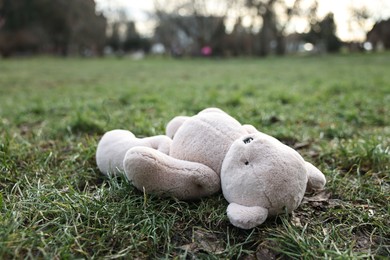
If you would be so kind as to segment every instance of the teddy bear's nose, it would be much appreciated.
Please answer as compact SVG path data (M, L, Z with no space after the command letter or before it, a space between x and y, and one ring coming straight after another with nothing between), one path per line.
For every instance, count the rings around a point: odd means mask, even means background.
M242 141L246 144L250 143L253 139L252 137L248 137L246 138Z

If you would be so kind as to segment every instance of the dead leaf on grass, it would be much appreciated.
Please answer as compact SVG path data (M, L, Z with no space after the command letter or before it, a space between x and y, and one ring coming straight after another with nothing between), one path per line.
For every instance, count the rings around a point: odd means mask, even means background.
M293 211L292 213L291 220L291 224L296 227L303 228L303 226L301 222L301 220Z
M256 259L259 260L273 260L278 258L279 253L278 253L271 249L272 248L276 247L275 242L269 241L265 241L258 246L256 250Z
M181 246L180 248L191 253L195 253L201 251L203 251L215 254L220 254L224 251L224 247L222 243L217 237L215 234L205 229L199 228L193 229L192 238L192 242L188 244Z
M294 144L293 148L296 150L302 149L310 146L311 143L309 142L298 142Z
M329 199L327 202L329 207L332 208L340 207L342 205L348 204L347 203L339 199Z
M261 248L257 251L256 252L256 259L261 260L271 260L276 259L276 257L272 250L265 248Z
M302 202L302 203L315 202L321 202L328 201L332 194L332 193L325 190L324 190L320 192L311 197L307 197L305 196Z

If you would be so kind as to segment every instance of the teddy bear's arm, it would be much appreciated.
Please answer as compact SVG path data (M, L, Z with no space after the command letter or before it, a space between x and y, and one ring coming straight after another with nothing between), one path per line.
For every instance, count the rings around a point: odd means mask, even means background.
M309 162L305 162L308 176L307 190L317 190L322 189L325 185L326 183L326 179L323 173Z
M198 163L176 159L168 155L147 147L136 147L129 150L126 154L123 164L127 178L132 181L135 187L140 190L149 193L157 193L163 195L173 196L179 199L187 200L191 199L195 199L213 194L220 190L220 177L212 169L205 165Z
M107 175L110 174L116 174L123 171L123 162L126 152L131 148L138 146L143 146L152 148L160 151L167 154L169 153L170 147L172 140L166 136L156 136L144 138L140 139L135 137L130 131L124 130L113 130L104 134L99 143L97 147L96 158L96 162L98 167L101 172Z
M244 229L249 229L253 228L258 225L262 224L266 219L268 215L268 210L265 208L257 206L248 207L234 203L230 203L227 209L227 214L230 221L234 226Z

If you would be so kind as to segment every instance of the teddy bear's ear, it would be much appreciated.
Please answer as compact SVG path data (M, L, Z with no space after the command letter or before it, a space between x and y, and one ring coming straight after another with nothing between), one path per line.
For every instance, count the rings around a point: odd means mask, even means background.
M218 108L214 107L211 107L204 109L197 114L215 113L220 113L227 114L224 111Z
M326 179L323 173L317 168L310 163L309 162L305 162L307 172L308 176L308 180L307 189L310 190L317 190L321 189L325 186L326 182Z
M255 128L255 127L249 124L244 124L243 127L248 133L248 134L252 134L260 132Z
M173 139L173 138L177 131L181 126L189 117L183 116L178 116L174 118L167 124L166 129L166 134L169 138Z

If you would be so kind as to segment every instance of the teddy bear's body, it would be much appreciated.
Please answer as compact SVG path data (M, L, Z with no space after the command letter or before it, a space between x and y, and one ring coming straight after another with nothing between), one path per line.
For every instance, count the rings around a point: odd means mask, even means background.
M233 225L243 228L251 228L264 222L267 216L278 214L282 212L290 212L299 206L307 187L316 189L324 187L325 179L320 171L302 158L297 152L274 138L260 132L250 125L242 125L236 120L221 110L214 108L209 108L192 117L176 117L166 127L167 136L158 136L138 139L131 132L122 130L114 130L105 134L99 143L96 158L99 169L106 174L124 171L127 177L137 188L141 190L174 196L180 199L192 199L213 194L221 189L221 184L224 196L230 204L227 211L229 218Z
M174 134L170 152L170 156L183 160L201 163L209 167L219 175L221 171L222 163L232 143L239 138L248 133L238 121L221 111L214 109L209 109L204 111L193 117L189 117L180 127L180 131L178 131Z

